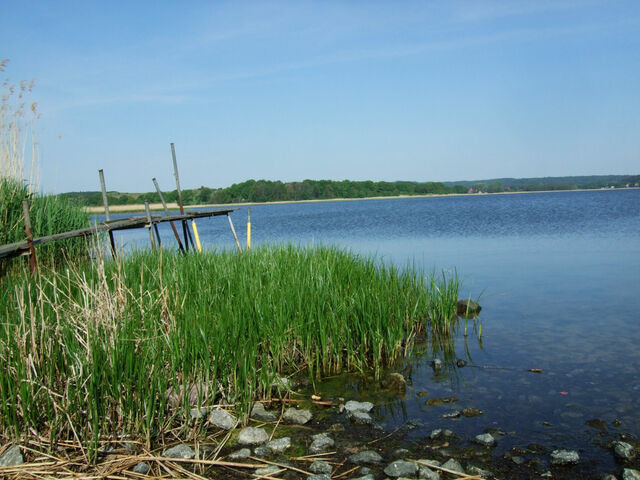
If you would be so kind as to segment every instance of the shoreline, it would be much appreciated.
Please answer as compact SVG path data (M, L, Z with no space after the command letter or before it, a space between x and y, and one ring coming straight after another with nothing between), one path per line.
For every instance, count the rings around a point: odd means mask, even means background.
M546 190L532 191L514 191L487 193L475 193L471 194L467 193L405 195L389 196L379 196L356 198L343 198L321 199L299 200L284 200L268 202L246 202L215 204L207 204L185 205L185 209L201 208L214 207L212 208L233 207L249 206L258 205L271 205L305 203L338 202L358 201L367 200L386 200L416 198L466 197L482 197L488 195L510 195L525 194L548 193L557 193L595 191L607 192L625 190L638 190L640 187L622 187L624 188L607 189L603 188L597 189ZM137 213L145 211L145 204L133 204L131 205L113 205L109 206L110 212L117 213ZM104 206L84 206L84 211L91 214L99 214L104 212ZM150 204L150 211L162 211L163 207L161 203ZM175 202L167 203L168 210L178 210L180 206Z

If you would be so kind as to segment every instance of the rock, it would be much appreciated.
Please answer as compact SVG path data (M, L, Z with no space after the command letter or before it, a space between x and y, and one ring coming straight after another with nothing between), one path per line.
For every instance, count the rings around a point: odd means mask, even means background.
M403 375L399 373L389 373L385 378L382 384L384 388L401 396L404 396L406 392L406 387L407 383Z
M331 478L329 474L313 474L315 475L308 476L307 479L308 480L331 480Z
M441 465L441 467L446 469L465 474L465 472L461 464L456 460L452 458L451 457L448 461Z
M365 412L367 413L371 411L374 407L373 403L369 402L361 402L350 400L344 406L344 410L349 414L357 411L361 412Z
M419 469L418 473L418 477L421 479L432 480L440 480L440 475L439 477L438 473L426 466L420 466Z
M329 474L333 471L333 467L325 461L320 460L316 460L309 466L308 470L315 474Z
M368 425L372 423L373 419L370 414L365 412L360 411L356 411L350 414L350 419L353 423L361 425Z
M263 428L245 427L240 432L238 436L238 443L241 445L259 445L264 443L268 440L269 436Z
M236 424L236 419L224 410L212 410L209 415L209 423L221 429L226 430L230 430L234 428Z
M19 445L14 445L4 452L4 453L0 458L0 467L14 466L24 464L24 459Z
M590 419L586 421L586 425L592 428L602 431L606 431L607 427L607 425L605 421L600 419L594 418L595 419Z
M443 366L443 364L441 360L436 358L437 359L433 359L430 363L430 364L435 374L439 373Z
M471 475L475 475L486 478L493 476L492 472L473 465L468 465L467 468L467 473Z
M375 480L375 479L374 475L369 473L370 474L366 474L360 477L353 478L352 480Z
M145 475L150 471L150 466L145 462L140 462L131 470L136 473L140 474Z
M382 457L376 452L371 450L367 450L352 455L347 458L349 462L357 465L368 464L377 464L382 461Z
M194 422L195 421L199 421L206 417L208 413L208 408L204 407L196 408L198 407L190 409L190 421Z
M623 468L622 479L625 480L640 480L640 471L634 469L626 468L624 470Z
M437 406L448 403L454 403L458 401L458 397L435 397L437 398L432 398L428 400L425 403L430 406Z
M494 437L490 434L489 433L485 433L485 434L476 435L472 440L473 442L487 447L491 447L496 445L496 441Z
M555 450L551 452L551 465L564 465L577 464L579 460L579 455L577 451L571 450Z
M254 451L254 456L259 457L266 457L272 455L272 451L265 445L261 445L257 447L256 447Z
M284 420L293 423L301 425L305 424L310 421L312 417L312 413L308 410L302 409L298 409L295 407L290 407L284 412L283 417Z
M461 359L457 359L456 361L456 365L458 368L462 368L466 366L467 364L467 362L465 360Z
M309 448L309 454L315 454L322 453L333 447L335 444L334 440L326 433L321 433L312 436L312 442Z
M193 449L187 445L183 444L180 444L173 447L164 450L162 454L163 457L172 458L192 459L195 457L195 453Z
M617 480L615 476L612 474L605 474L600 477L600 480Z
M291 437L283 437L278 439L270 441L265 445L268 450L275 454L281 453L292 446Z
M212 446L208 445L201 445L198 449L198 458L201 459L207 459L211 457L214 453L214 449L215 450Z
M623 461L633 461L636 456L633 446L628 443L620 441L616 441L614 444L614 453L617 458Z
M421 466L432 467L436 467L441 466L441 462L431 459L419 459L418 461L420 465Z
M185 386L181 384L177 389L173 388L168 389L166 393L168 404L172 407L180 407L185 399L184 397L187 396L187 400L190 406L194 407L198 406L199 402L202 403L206 399L208 392L208 386L205 384L194 384Z
M279 473L283 468L273 465L269 465L271 466L256 469L254 473L255 473L256 476L271 476Z
M372 473L371 469L367 467L360 467L358 470L359 473L363 475L368 475Z
M409 454L410 453L408 449L404 448L398 448L392 453L393 457L398 458L402 458Z
M242 460L248 458L251 454L251 450L247 448L243 448L229 455L229 459L234 460Z
M272 422L277 421L277 416L273 413L266 410L264 406L261 402L255 402L252 408L250 415L251 418L257 420L265 422Z
M461 412L462 415L469 418L479 416L483 414L484 413L480 410L476 408L472 407L466 407L468 408L464 408Z
M387 465L383 472L388 476L393 477L414 476L418 471L418 467L413 463L402 460L397 460Z
M478 303L470 299L459 299L457 305L457 314L464 318L473 318L477 316L480 312L482 308Z
M453 410L455 411L448 412L441 415L442 418L451 418L449 419L459 418L462 414L462 412L457 410Z
M511 460L517 465L521 465L525 463L525 461L526 461L524 457L517 455L513 456L512 455Z
M278 377L272 384L272 390L274 390L280 392L288 391L292 389L293 385L290 379L285 377Z

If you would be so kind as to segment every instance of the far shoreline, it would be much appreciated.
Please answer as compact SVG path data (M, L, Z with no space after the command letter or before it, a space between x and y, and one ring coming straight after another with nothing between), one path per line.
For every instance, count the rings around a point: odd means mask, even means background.
M356 198L341 198L321 199L299 200L286 200L267 202L244 202L234 203L185 205L184 209L204 208L211 207L215 208L263 205L295 204L302 203L343 202L367 200L386 200L414 198L468 197L482 197L488 195L511 195L524 194L551 193L597 191L605 192L606 191L635 190L640 189L640 187L623 187L617 188L580 189L560 190L520 191L511 191L487 193L474 193L429 194L386 196L379 196ZM109 205L109 211L115 213L137 213L145 211L145 204L133 204L131 205ZM92 214L100 214L104 212L104 206L89 206L83 207L85 212ZM151 211L162 211L164 208L161 203L155 203L149 205ZM168 210L177 210L180 208L176 202L167 203Z

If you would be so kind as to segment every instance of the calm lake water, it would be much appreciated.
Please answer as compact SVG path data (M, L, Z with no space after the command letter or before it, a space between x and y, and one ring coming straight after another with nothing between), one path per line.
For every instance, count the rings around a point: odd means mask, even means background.
M617 471L608 443L622 434L640 435L640 190L571 192L400 199L251 206L253 245L288 242L304 245L333 244L401 265L411 262L428 269L455 271L464 279L463 294L481 298L482 344L475 335L457 338L455 345L457 357L468 359L474 367L459 368L437 377L429 366L431 354L413 356L412 384L404 398L386 399L377 413L389 430L412 422L422 427L407 431L405 438L408 442L421 440L434 428L449 428L464 437L474 436L489 428L501 428L508 434L500 439L494 453L501 456L511 448L536 443L549 448L579 449L583 460L597 470ZM205 247L235 248L225 217L199 220L198 227ZM146 230L117 235L119 246L148 245ZM483 410L484 414L476 418L443 419L442 414L470 406ZM240 238L245 240L246 206L231 214ZM427 398L457 396L458 402L428 407ZM344 383L345 395L352 386L365 398L366 389ZM170 230L164 226L164 243L173 245ZM530 368L542 369L542 375L526 372Z

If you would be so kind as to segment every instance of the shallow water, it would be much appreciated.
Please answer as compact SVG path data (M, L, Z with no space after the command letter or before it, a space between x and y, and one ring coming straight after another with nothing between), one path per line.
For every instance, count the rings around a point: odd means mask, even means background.
M413 382L404 398L386 399L376 413L389 431L412 421L422 426L407 433L407 441L421 441L432 428L448 428L463 436L473 436L493 427L507 431L494 450L498 456L514 447L537 443L546 447L579 449L584 460L598 470L616 471L615 461L606 443L623 433L640 436L640 327L640 190L602 191L400 199L255 206L251 207L253 246L267 243L334 244L402 265L412 262L426 269L456 270L464 280L463 294L481 298L482 345L470 328L467 343L461 334L455 341L456 356L468 359L473 366L448 370L449 374L436 376L429 366L430 352L411 357ZM205 247L235 248L226 219L214 218L197 222ZM118 244L126 248L149 243L146 231L117 234ZM442 419L441 414L469 406L481 409L484 414L476 418ZM240 238L245 238L246 206L232 214ZM455 396L459 401L439 406L425 405L428 398ZM350 384L346 396L367 397L367 388ZM602 419L606 424L604 432L585 424L589 419ZM172 245L171 232L164 224L162 241ZM531 368L543 369L542 375L525 371Z

